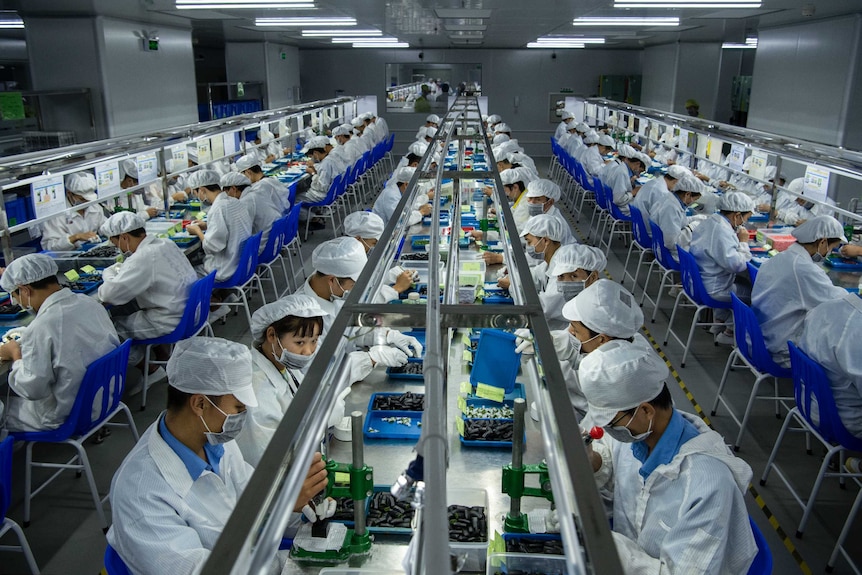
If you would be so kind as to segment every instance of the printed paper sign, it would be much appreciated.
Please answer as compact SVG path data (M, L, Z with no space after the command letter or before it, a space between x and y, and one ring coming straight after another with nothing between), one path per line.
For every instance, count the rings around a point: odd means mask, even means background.
M238 149L238 132L232 132L230 133L223 134L224 155L231 155L237 153Z
M95 165L95 176L97 183L97 195L100 197L106 197L118 192L121 190L120 183L120 174L118 161L114 160Z
M689 139L690 131L680 128L679 131L679 139L677 147L681 150L689 151Z
M803 190L805 196L816 200L823 201L827 200L830 175L829 170L821 167L809 165L806 169Z
M138 171L138 183L140 184L152 181L158 178L158 165L155 151L149 153L140 155L136 158L136 162Z
M208 138L197 141L196 143L198 155L198 164L201 165L205 163L210 162L212 158L210 144L210 140Z
M745 149L744 145L732 144L729 158L728 159L728 164L730 168L738 171L742 171L745 158Z
M216 159L221 158L225 155L224 140L221 135L217 135L210 138L211 153L212 158Z
M767 161L768 157L767 153L756 149L752 154L751 166L749 172L752 177L759 179L764 179L765 169L767 166Z
M188 156L186 144L181 144L170 147L170 157L176 160L180 160L184 163L188 161Z
M63 211L66 207L64 180L62 175L51 175L46 176L31 184L31 192L36 219L54 215Z
M715 138L710 138L708 146L708 159L716 164L721 164L721 154L723 146L723 141Z

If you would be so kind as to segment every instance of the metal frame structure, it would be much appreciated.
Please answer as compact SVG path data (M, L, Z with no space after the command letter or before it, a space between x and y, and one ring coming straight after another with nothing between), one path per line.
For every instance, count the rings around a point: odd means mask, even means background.
M357 330L383 326L426 327L425 408L422 433L417 449L425 456L425 506L422 510L420 549L422 574L437 575L451 574L446 497L448 454L447 431L451 426L446 409L447 394L458 392L447 388L447 353L453 327L532 328L537 356L526 363L523 371L539 390L534 399L542 414L542 441L559 516L568 572L573 574L622 572L608 522L582 441L573 440L581 435L549 331L497 170L488 171L446 170L444 164L432 169L434 150L457 144L457 161L462 163L468 139L483 143L490 167L496 165L482 123L476 98L459 98L447 114L375 249L310 365L305 380L316 384L300 386L202 571L204 575L257 574L267 571L289 520L313 454L317 449L337 394L345 387L343 363L349 336ZM510 291L515 305L460 305L457 298L459 259L456 234L448 238L451 247L442 276L439 266L441 241L447 241L436 226L431 226L429 248L429 285L445 285L442 301L430 296L426 306L370 304L406 235L408 219L419 190L418 181L434 179L439 191L444 178L452 178L456 195L460 192L462 181L493 177L493 197L499 210L498 221L505 262L513 279ZM458 197L454 198L450 215L452 230L460 230L461 212ZM431 221L439 221L442 206L435 200Z

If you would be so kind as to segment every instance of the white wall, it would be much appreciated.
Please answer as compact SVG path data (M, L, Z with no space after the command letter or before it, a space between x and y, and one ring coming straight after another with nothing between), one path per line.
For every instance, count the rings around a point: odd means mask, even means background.
M706 118L715 118L721 58L721 49L719 43L675 43L651 47L644 49L643 72L643 84L641 102L643 106L682 114L686 113L684 104L689 99L696 99L700 106L700 115Z
M517 50L454 49L450 50L424 50L424 63L476 63L482 65L483 95L489 97L489 112L500 114L511 127L529 155L549 156L549 137L556 126L548 121L549 93L572 87L575 95L593 96L597 94L599 76L603 74L641 74L641 52L622 50L557 50L557 59L552 59L550 50ZM384 50L337 49L333 50L300 50L300 72L304 101L335 97L337 90L344 90L343 95L378 95L378 102L385 102L386 73L385 63L417 62L417 50ZM387 123L396 135L397 153L410 143L424 118L421 114L386 114ZM517 108L513 105L516 96L520 99Z
M278 108L298 103L294 98L294 88L300 86L300 75L299 52L297 47L267 42L265 46L266 82L267 96L270 108Z
M844 145L849 137L859 143L859 119L856 110L862 102L862 97L853 90L853 79L858 77L860 64L859 43L862 16L857 14L836 19L823 20L799 25L760 30L754 69L748 127L834 145ZM852 118L850 124L857 127L852 136L847 129L848 117Z
M673 109L675 83L678 51L679 45L675 43L645 48L643 56L643 76L642 81L641 104L645 107L668 111Z

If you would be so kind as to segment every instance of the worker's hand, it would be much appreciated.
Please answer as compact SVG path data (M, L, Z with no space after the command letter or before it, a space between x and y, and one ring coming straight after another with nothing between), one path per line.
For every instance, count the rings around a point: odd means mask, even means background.
M631 193L633 197L636 196L639 191L641 187L642 186L633 187L633 188Z
M186 226L186 231L190 234L194 235L200 239L203 239L204 234L199 224L190 224Z
M146 212L150 218L156 217L158 214L160 210L158 208L152 207L148 207L147 209L146 207Z
M656 154L655 155L655 151L651 150L651 151L647 153L649 157L654 159Z
M377 345L372 347L368 352L374 366L375 365L381 365L387 367L399 367L405 365L408 359L408 355L400 349L393 347L381 345Z
M265 158L264 163L272 163L276 158L277 157L273 154L270 154Z
M298 513L302 511L303 507L312 499L326 488L328 481L326 465L322 458L321 453L318 452L313 455L312 461L293 510Z
M488 196L490 197L493 193L493 188L490 186L485 186L482 191L483 191L484 195Z
M426 194L428 196L429 200L433 199L435 195L435 190L432 188L427 191Z
M472 231L468 232L470 236L477 240L481 240L484 236L484 232L480 230L470 230Z
M699 172L695 171L694 174L697 178L701 180L701 181L708 182L710 178L707 176Z
M842 256L847 257L857 257L862 256L862 246L847 244L842 246L839 250Z
M310 523L314 523L320 520L324 520L333 517L338 507L337 501L331 497L327 497L322 501L315 503L311 501L301 509L302 513Z
M490 265L499 264L503 263L503 256L501 253L486 251L481 255L486 265Z
M432 205L430 204L424 204L417 210L424 216L428 216L432 213L433 209Z
M182 191L174 193L171 197L174 202L182 202L188 199L188 197L186 193Z
M11 340L0 346L0 360L7 361L15 361L20 360L22 356L19 342L16 340Z
M406 335L396 330L388 330L386 338L386 342L398 348L409 356L418 358L422 356L424 348L423 347L419 340L414 337Z
M499 279L497 283L498 286L503 289L509 289L511 284L510 278L508 275Z
M122 264L118 262L111 265L103 270L102 275L103 281L110 281L118 275L120 268Z
M747 229L740 225L737 229L737 237L741 243L747 243L749 240L749 234Z
M75 243L79 241L86 241L95 240L99 239L99 235L92 231L88 231L75 234L72 234L69 238L70 243Z
M772 205L764 203L757 206L757 210L760 212L769 213Z
M518 353L531 355L535 353L533 343L533 337L531 331L525 328L520 328L515 330L514 334L516 337L516 347L515 352Z

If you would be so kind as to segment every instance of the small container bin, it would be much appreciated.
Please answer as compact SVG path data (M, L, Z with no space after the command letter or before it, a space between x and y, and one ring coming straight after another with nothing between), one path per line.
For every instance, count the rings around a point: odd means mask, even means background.
M425 361L421 358L408 358L408 364L399 368L389 367L386 371L388 377L393 380L415 382L420 383L424 383L424 370L419 370L415 367L410 366L423 366Z
M103 283L101 280L97 281L80 281L71 282L69 287L73 293L84 294L89 294L96 290Z
M495 448L501 448L512 449L511 435L514 427L514 420L507 419L468 418L462 414L460 421L456 421L459 433L459 439L462 445L468 447ZM480 428L479 433L490 431L492 435L488 439L479 437L476 433L476 428ZM503 436L501 430L508 430L508 436ZM526 432L523 439L526 444Z
M507 394L515 388L515 381L520 365L520 354L515 352L515 336L508 332L492 329L484 329L481 333L474 360L474 364L470 374L470 381L474 386L484 384L502 388Z
M521 573L549 575L568 575L565 558L550 555L511 553L492 553L488 558L486 575L507 575Z
M430 235L414 235L411 239L411 246L414 251L420 251L425 250L425 246L430 243Z
M557 533L503 533L502 537L507 553L524 556L533 554L545 557L563 556L564 552L561 535Z
M481 541L473 542L464 542L452 541L450 536L450 548L454 554L466 556L466 561L461 571L474 572L483 572L485 569L489 536L490 511L487 491L483 489L465 488L453 488L447 488L447 503L450 507L454 505L467 507L475 509L480 507L484 510L486 528Z
M862 262L855 258L845 258L837 254L831 254L822 261L827 266L836 270L847 271L862 271Z
M408 409L406 405L398 409L380 409L378 399L387 400L401 396L424 397L424 394L414 394L410 392L404 393L375 393L370 397L363 430L363 434L366 440L381 439L407 439L414 440L418 439L421 433L421 419L424 412L420 409Z

